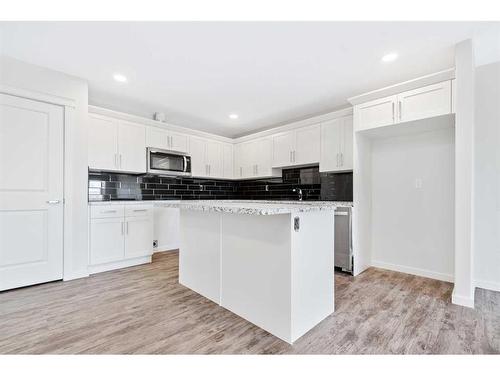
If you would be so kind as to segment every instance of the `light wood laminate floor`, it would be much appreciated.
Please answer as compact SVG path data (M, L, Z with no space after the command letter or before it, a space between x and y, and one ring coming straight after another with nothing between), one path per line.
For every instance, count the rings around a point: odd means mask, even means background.
M79 280L51 283L0 293L0 353L236 353L342 354L381 353L500 353L500 293L477 289L476 294L476 310L450 304L452 284L390 271L372 268L355 278L341 274L336 275L335 313L330 316L291 346L203 297L178 284L178 252L156 254L152 264L103 273Z

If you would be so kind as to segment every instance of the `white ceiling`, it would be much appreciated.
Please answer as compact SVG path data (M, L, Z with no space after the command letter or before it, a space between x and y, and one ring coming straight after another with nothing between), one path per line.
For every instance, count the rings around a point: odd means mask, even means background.
M446 22L429 23L349 22L222 23L138 22L67 22L63 23L3 22L0 26L4 54L86 79L89 83L89 103L147 117L156 111L166 112L168 122L231 137L348 106L347 97L416 77L452 67L454 63L454 44L462 40L499 29L499 23L468 23ZM381 55L396 50L401 58L390 64L380 63ZM111 78L116 71L128 77L128 83L122 85ZM238 113L239 120L228 119L228 113Z

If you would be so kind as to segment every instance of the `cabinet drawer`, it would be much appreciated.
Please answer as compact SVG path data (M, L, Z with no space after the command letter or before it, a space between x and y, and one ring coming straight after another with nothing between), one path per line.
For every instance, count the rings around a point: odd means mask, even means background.
M125 208L125 216L128 217L148 216L152 215L153 211L153 209L152 205L144 205L140 204L134 205L136 204L132 205L126 205Z
M94 205L96 206L91 206L91 218L110 218L123 217L124 215L124 206L122 205Z

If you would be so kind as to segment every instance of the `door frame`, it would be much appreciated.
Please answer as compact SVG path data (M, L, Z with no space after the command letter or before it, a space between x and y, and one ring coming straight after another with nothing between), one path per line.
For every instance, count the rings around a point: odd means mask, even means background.
M88 276L88 264L84 271L78 272L72 271L71 262L71 247L72 235L71 231L72 225L73 199L73 192L71 182L71 178L65 178L70 175L70 164L66 161L71 160L74 152L72 144L72 130L76 125L76 119L75 115L76 103L74 99L44 93L0 84L0 93L21 98L59 106L63 107L63 207L63 280L65 281Z

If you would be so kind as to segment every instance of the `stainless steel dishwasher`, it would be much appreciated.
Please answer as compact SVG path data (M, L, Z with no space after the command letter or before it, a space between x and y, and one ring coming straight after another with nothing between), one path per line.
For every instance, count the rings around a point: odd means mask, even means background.
M334 253L334 266L342 269L342 271L352 273L353 268L352 245L352 207L338 207L335 212Z

